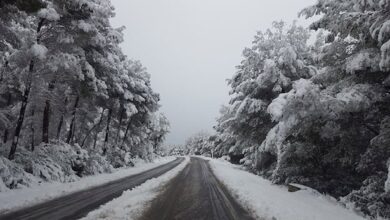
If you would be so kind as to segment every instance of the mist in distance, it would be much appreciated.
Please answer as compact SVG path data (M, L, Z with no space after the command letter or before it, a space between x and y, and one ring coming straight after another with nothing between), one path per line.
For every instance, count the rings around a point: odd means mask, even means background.
M271 26L272 22L283 20L289 23L295 20L304 25L310 23L297 15L300 10L315 3L315 0L296 0L292 1L278 0L271 1L261 0L165 0L161 1L129 0L112 0L116 10L116 17L111 21L115 27L126 26L125 35L125 40L122 46L125 52L130 58L140 60L152 76L152 88L161 95L162 112L169 118L171 129L165 144L182 144L187 137L199 131L204 130L212 132L212 128L215 124L215 119L218 115L221 105L227 103L229 99L229 90L226 80L235 73L235 66L240 64L242 51L246 47L250 47L254 36L257 31L264 31Z

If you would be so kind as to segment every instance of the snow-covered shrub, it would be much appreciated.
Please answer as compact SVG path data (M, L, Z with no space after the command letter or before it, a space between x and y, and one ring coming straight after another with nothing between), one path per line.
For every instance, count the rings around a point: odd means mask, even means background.
M112 172L113 168L109 161L107 161L107 159L99 154L92 152L89 156L86 162L85 168L83 174L88 175L94 175L102 173L108 173Z
M125 167L130 165L127 160L127 154L125 151L118 148L119 149L114 149L109 151L107 154L107 159L114 168Z
M3 157L0 157L0 192L5 191L9 189L19 188L23 187L27 187L33 184L39 183L39 179L28 173L24 171L23 167L21 165L7 159Z
M59 142L60 143L46 144L42 144L36 147L34 151L22 150L17 152L18 157L16 157L15 161L23 166L24 170L46 181L51 181L68 182L76 179L81 176L86 164L86 160L88 156L87 152L78 146L74 146Z

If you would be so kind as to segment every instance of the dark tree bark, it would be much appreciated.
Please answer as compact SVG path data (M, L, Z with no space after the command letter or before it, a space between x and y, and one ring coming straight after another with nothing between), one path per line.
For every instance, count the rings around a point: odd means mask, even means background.
M99 127L102 122L104 115L104 110L105 112L104 108L103 110L100 117L99 122L94 125L87 133L83 140L82 139L81 147L83 147L87 139L92 132L94 130L98 127ZM96 132L94 144L94 147L95 149L96 141L97 132Z
M130 121L128 121L124 136L122 141L121 148L123 147L126 140L127 140L127 136L131 126L131 119L128 120Z
M8 93L7 102L7 106L11 105L12 101L12 96L11 92Z
M8 135L9 133L8 129L5 129L4 131L3 138L3 142L4 144L7 143L8 139Z
M98 135L99 132L95 132L94 141L93 149L94 148L95 149L96 148ZM102 116L100 119L99 124L101 124L102 123L105 110L106 109L103 109L102 113L101 117Z
M3 66L0 76L0 82L2 82L4 80L5 70L8 66L9 65L9 61L7 60L6 60Z
M64 120L64 113L62 113L60 119L57 129L57 133L56 138L58 141L60 138L61 132ZM68 101L67 97L65 100L65 106L67 105Z
M31 59L29 67L28 80L26 87L22 96L22 102L16 126L13 137L10 151L9 156L8 155L9 160L13 160L15 156L16 149L19 141L21 131L25 116L25 114L29 98L30 91L32 86L32 77L34 70L35 63L33 59L32 61ZM37 42L39 45L40 41L40 32L42 28L45 21L45 19L41 19L38 24L37 31Z
M44 143L48 143L49 141L49 132L50 114L50 101L48 100L46 100L43 115L42 133L42 142Z
M42 142L47 143L49 142L49 131L50 121L50 117L51 109L50 111L51 106L50 103L50 99L47 99L45 102L45 106L43 114L43 117L42 122L43 120L42 129ZM54 79L51 83L50 81L48 88L49 92L50 92L54 89L55 81Z
M60 138L60 136L64 120L64 115L61 115L59 123L57 129L56 139L59 140Z
M30 82L28 82L24 91L22 98L22 102L17 122L12 141L11 147L8 158L9 160L13 160L14 158L19 139L23 123L28 102L28 100L31 88L31 83L31 79L29 79ZM30 76L34 70L34 62L33 60L30 62L29 71Z
M107 149L107 145L109 138L110 125L112 113L112 109L109 109L108 115L107 118L106 131L104 143L103 150L103 156L106 153Z
M115 140L115 144L119 143L118 142L121 128L124 115L125 111L125 108L121 108L120 113L120 117L118 125L117 132Z
M9 130L8 128L5 128L3 135L3 142L4 144L7 143L8 140ZM12 95L9 91L7 99L7 106L10 106L12 102Z
M78 107L79 99L79 94L76 98L74 107L72 113L72 118L68 134L66 142L67 143L69 144L70 143L72 139L74 134L75 124L76 112Z
M30 145L31 151L34 151L35 149L35 129L33 124L32 122L30 126L31 134L31 140ZM33 108L31 112L31 117L33 117L35 113L35 111Z

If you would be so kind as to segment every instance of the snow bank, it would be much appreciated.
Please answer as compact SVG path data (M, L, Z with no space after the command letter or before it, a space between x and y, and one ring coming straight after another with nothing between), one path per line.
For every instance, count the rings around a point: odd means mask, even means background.
M0 214L24 207L29 206L43 202L57 197L62 196L78 191L103 184L115 180L142 172L162 165L174 160L176 157L165 157L163 158L159 158L151 163L147 163L141 160L135 161L135 167L118 169L112 173L85 177L77 181L68 183L61 183L57 182L51 183L47 182L35 185L30 188L18 189L2 192L0 194Z
M151 179L147 181L143 184L131 190L125 191L121 196L102 206L98 209L89 213L83 220L109 219L112 220L127 220L136 219L140 217L144 210L148 207L148 203L154 199L159 193L164 185L173 178L178 175L180 171L182 171L189 162L189 158L186 157L185 161L173 169L164 174L160 177Z
M239 169L240 167L231 164L225 161L219 160L209 159L212 168L217 177L222 181L243 206L248 208L258 219L296 220L294 219L305 220L358 220L364 218L343 207L334 199L315 193L311 190L303 190L292 193L288 192L286 187L274 185L269 181L255 175Z

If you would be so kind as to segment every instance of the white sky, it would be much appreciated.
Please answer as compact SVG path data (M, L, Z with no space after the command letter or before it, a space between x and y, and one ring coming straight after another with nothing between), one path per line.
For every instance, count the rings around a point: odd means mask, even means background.
M130 58L140 60L152 76L152 88L161 95L162 112L166 114L171 124L171 131L167 138L166 144L182 144L187 137L201 130L211 131L219 112L220 106L227 103L229 99L229 89L226 82L235 72L235 68L241 61L241 53L244 48L250 46L256 31L267 29L274 20L282 20L289 22L297 19L297 13L305 7L314 4L317 0L112 0L115 7L117 16L111 21L115 27L126 26L125 34L124 51Z

